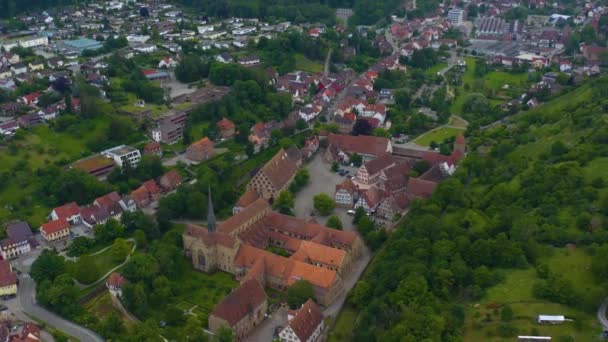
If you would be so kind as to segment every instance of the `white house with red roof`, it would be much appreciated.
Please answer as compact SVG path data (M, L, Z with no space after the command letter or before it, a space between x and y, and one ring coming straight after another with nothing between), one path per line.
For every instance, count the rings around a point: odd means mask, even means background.
M42 224L39 230L42 236L47 242L51 242L63 239L68 237L70 233L70 226L68 222L64 219L60 219L52 221Z
M38 102L39 97L40 99L41 93L39 92L35 92L23 96L18 100L20 101L26 105L31 106L36 105Z
M126 281L126 280L121 274L117 272L113 272L108 278L106 282L106 286L111 294L116 297L122 297L122 288Z
M49 216L51 220L58 220L62 219L73 225L78 223L81 221L80 208L76 202L71 202L58 207L53 209Z

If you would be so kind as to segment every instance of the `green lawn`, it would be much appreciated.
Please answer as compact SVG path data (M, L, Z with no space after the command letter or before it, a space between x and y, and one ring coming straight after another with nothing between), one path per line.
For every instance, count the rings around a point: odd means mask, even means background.
M352 307L344 306L337 317L337 319L329 337L328 342L346 342L352 340L352 331L357 317L357 313Z
M558 339L563 336L570 336L576 341L598 341L601 328L597 322L594 314L584 312L568 306L537 299L533 295L533 286L539 279L534 268L522 270L505 270L505 279L499 284L489 289L486 296L480 301L467 306L464 341L513 341L513 338L502 338L497 335L497 328L503 323L500 318L500 308L507 303L513 309L514 319L509 323L516 328L518 334L526 334L548 336ZM589 269L590 256L581 250L570 250L563 248L554 248L549 255L542 258L543 262L547 263L552 272L562 275L575 284L578 290L585 291L591 291L598 286L595 282ZM535 320L538 314L563 315L572 320L561 325L551 326L537 324Z
M417 138L413 142L416 144L423 146L430 146L432 141L439 143L443 141L448 138L454 137L464 132L464 129L455 128L449 127L441 127L441 128L425 133Z
M99 254L94 255L92 259L94 262L97 269L97 279L105 274L115 267L121 264L124 260L119 261L115 260L113 255L112 248L110 248ZM66 265L69 273L75 278L75 262L68 261ZM131 248L133 243L129 241L128 243Z
M448 125L453 126L460 127L464 129L466 129L468 125L468 123L464 121L465 120L461 118L456 116L451 116L449 120Z
M424 71L424 74L428 76L432 76L437 75L437 72L446 67L447 67L447 63L440 63Z
M309 72L313 73L322 72L324 68L324 66L322 62L312 61L302 54L295 54L296 64L296 70L306 71Z

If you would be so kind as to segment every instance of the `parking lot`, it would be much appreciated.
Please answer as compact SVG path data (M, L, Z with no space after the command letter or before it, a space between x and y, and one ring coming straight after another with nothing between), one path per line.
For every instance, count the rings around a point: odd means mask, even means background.
M342 167L340 168L349 171L349 175L341 176L331 171L331 164L323 161L321 150L315 156L305 167L309 171L310 177L309 184L298 192L295 199L295 213L296 217L308 220L312 217L320 224L325 224L327 217L315 216L311 216L313 209L313 197L318 194L325 193L334 198L335 185L339 184L345 180L348 176L353 176L356 172L356 168L352 167ZM352 221L352 216L347 214L347 209L341 208L335 208L333 214L339 217L343 224L343 230L353 230Z

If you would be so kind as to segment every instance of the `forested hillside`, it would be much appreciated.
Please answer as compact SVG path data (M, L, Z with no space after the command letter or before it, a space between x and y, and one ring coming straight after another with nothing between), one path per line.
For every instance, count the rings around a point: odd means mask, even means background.
M353 8L355 12L352 22L358 24L372 24L387 16L401 4L402 0L385 0L381 1L373 0L259 0L177 0L177 2L200 10L205 15L209 16L228 17L232 16L265 19L275 18L289 20L297 23L310 22L323 22L329 24L335 23L335 8Z
M41 9L47 9L56 6L60 6L71 5L79 3L83 3L86 1L80 0L2 0L0 3L0 17L10 18L14 16L19 13L30 11L33 11Z
M607 165L608 161L608 78L595 80L536 109L513 117L508 125L469 134L469 154L455 176L443 182L430 200L415 203L405 221L375 258L366 275L349 296L349 305L358 313L352 341L458 341L465 335L465 319L481 330L487 322L494 319L501 322L497 332L488 332L483 338L488 340L492 333L513 340L514 334L531 334L519 324L508 323L514 313L507 309L502 318L495 318L498 308L480 318L467 316L474 304L486 295L487 290L513 273L524 272L534 278L529 293L545 307L568 309L582 313L576 329L582 333L597 334L593 314L606 294L605 288L608 283L608 236L606 220L608 213ZM556 251L563 251L566 244L592 262L578 262L573 257L565 260L574 265L562 272L552 272ZM571 281L570 269L589 272L587 281ZM531 311L522 321L531 326L535 315L544 313ZM506 292L519 301L517 283ZM496 300L506 300L505 293Z

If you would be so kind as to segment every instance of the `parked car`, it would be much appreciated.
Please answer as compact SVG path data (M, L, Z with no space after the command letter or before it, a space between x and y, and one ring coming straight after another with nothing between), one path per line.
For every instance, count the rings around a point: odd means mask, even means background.
M8 307L4 305L0 305L0 312L5 311L9 308Z
M353 209L349 210L348 209L347 214L352 215L356 214L355 213L355 210L351 210Z

